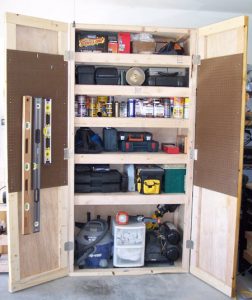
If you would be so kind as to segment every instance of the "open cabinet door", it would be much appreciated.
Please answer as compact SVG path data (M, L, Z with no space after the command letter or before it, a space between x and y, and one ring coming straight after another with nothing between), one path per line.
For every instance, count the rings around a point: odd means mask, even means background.
M68 275L68 257L64 246L68 238L68 199L67 162L64 158L64 149L68 147L67 121L68 93L68 66L64 59L64 54L67 47L67 38L68 26L63 23L11 14L6 14L6 23L7 36L6 43L6 73L7 155L7 168L8 190L7 198L8 210L8 221L9 281L9 290L12 292ZM22 234L22 153L22 99L25 95L52 99L52 114L51 143L52 163L45 166L41 157L41 183L40 206L40 231L36 233ZM32 206L29 211L34 214Z
M242 180L243 143L245 110L246 57L247 39L247 17L240 17L199 29L198 33L199 41L198 48L201 59L198 73L196 115L195 148L198 152L194 167L193 209L192 222L192 238L194 245L191 254L191 260L190 269L191 273L218 289L229 296L235 292L236 282L238 238Z

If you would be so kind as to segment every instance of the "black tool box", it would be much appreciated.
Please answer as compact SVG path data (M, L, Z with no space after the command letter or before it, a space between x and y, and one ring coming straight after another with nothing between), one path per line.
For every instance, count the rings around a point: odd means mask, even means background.
M106 192L118 192L122 191L126 193L128 184L127 176L125 174L121 175L117 170L113 170L105 171L105 169L101 169L101 171L88 170L89 167L83 169L79 168L75 168L75 192L77 193Z
M137 188L138 192L142 193L143 194L157 194L161 193L162 180L163 178L164 171L161 167L154 165L136 165L136 174Z
M159 144L157 141L153 141L134 142L126 141L121 141L120 144L120 150L123 152L158 152L159 148Z
M123 141L138 142L151 141L152 139L152 133L148 132L127 132L121 131L119 132L118 133L118 137L119 141Z
M93 66L77 66L76 69L76 84L91 84L89 85L95 84L95 76L94 78L95 71L95 67Z
M104 35L104 33L99 33L89 32L79 31L77 32L76 33L76 51L79 52L108 52L108 39L107 35Z
M162 71L155 68L149 68L151 69L147 69L145 73L146 77L144 85L151 86L160 86L181 87L188 87L188 71L185 71L183 75L182 75L177 72L169 73L168 70Z
M118 70L115 68L97 68L95 72L95 80L96 84L105 85L118 85L119 81L119 77Z

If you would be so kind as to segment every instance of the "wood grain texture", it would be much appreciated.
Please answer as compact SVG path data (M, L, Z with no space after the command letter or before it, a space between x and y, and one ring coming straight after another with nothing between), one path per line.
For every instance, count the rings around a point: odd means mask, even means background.
M238 194L238 185L240 145L241 111L241 102L243 59L243 54L239 54L229 56L202 60L199 70L197 96L196 119L195 148L198 149L198 158L195 162L194 177L194 181L195 185L236 197Z
M237 212L236 208L237 202L237 198L213 191L195 186L193 191L194 195L193 211L192 238L194 242L194 248L191 254L191 262L192 270L198 270L198 272L205 272L215 279L215 281L228 287L232 288L234 278L233 277L235 242L235 235L236 225L234 221L236 218Z
M58 190L54 188L49 189L41 189L41 199L40 203L41 207L41 229L38 233L30 235L23 235L19 234L20 266L20 277L21 279L51 270L59 268L59 253L60 249L59 232L59 207ZM21 228L21 218L20 204L19 207L19 228Z
M17 192L21 191L22 159L21 143L22 137L22 95L28 95L46 97L53 99L52 115L53 115L52 132L52 165L41 165L41 187L46 188L56 186L62 186L67 184L67 161L64 160L64 148L67 148L67 99L68 95L67 82L67 64L63 59L63 55L55 55L35 53L12 50L7 50L7 123L8 155L8 180L9 192Z

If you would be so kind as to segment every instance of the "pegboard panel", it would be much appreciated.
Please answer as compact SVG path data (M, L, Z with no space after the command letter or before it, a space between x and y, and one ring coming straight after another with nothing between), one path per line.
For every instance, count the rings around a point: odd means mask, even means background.
M194 185L235 197L237 197L238 192L238 182L239 160L241 153L242 145L240 145L241 122L242 85L243 63L243 55L241 54L227 56L202 60L198 73L197 103L196 108L196 119L195 148L198 149L198 158L195 162L194 175Z
M64 148L67 148L67 98L68 94L67 83L68 69L67 64L64 60L62 55L55 55L12 50L7 50L7 128L8 150L8 180L9 192L17 192L21 191L22 162L22 96L27 95L47 98L52 98L52 165L41 165L41 187L46 188L67 185L67 161L64 160Z

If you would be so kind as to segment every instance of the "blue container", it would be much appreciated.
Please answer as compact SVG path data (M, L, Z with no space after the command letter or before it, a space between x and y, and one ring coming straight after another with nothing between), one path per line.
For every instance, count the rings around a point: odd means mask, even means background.
M134 99L128 99L127 104L127 117L135 117L135 104L136 100Z

